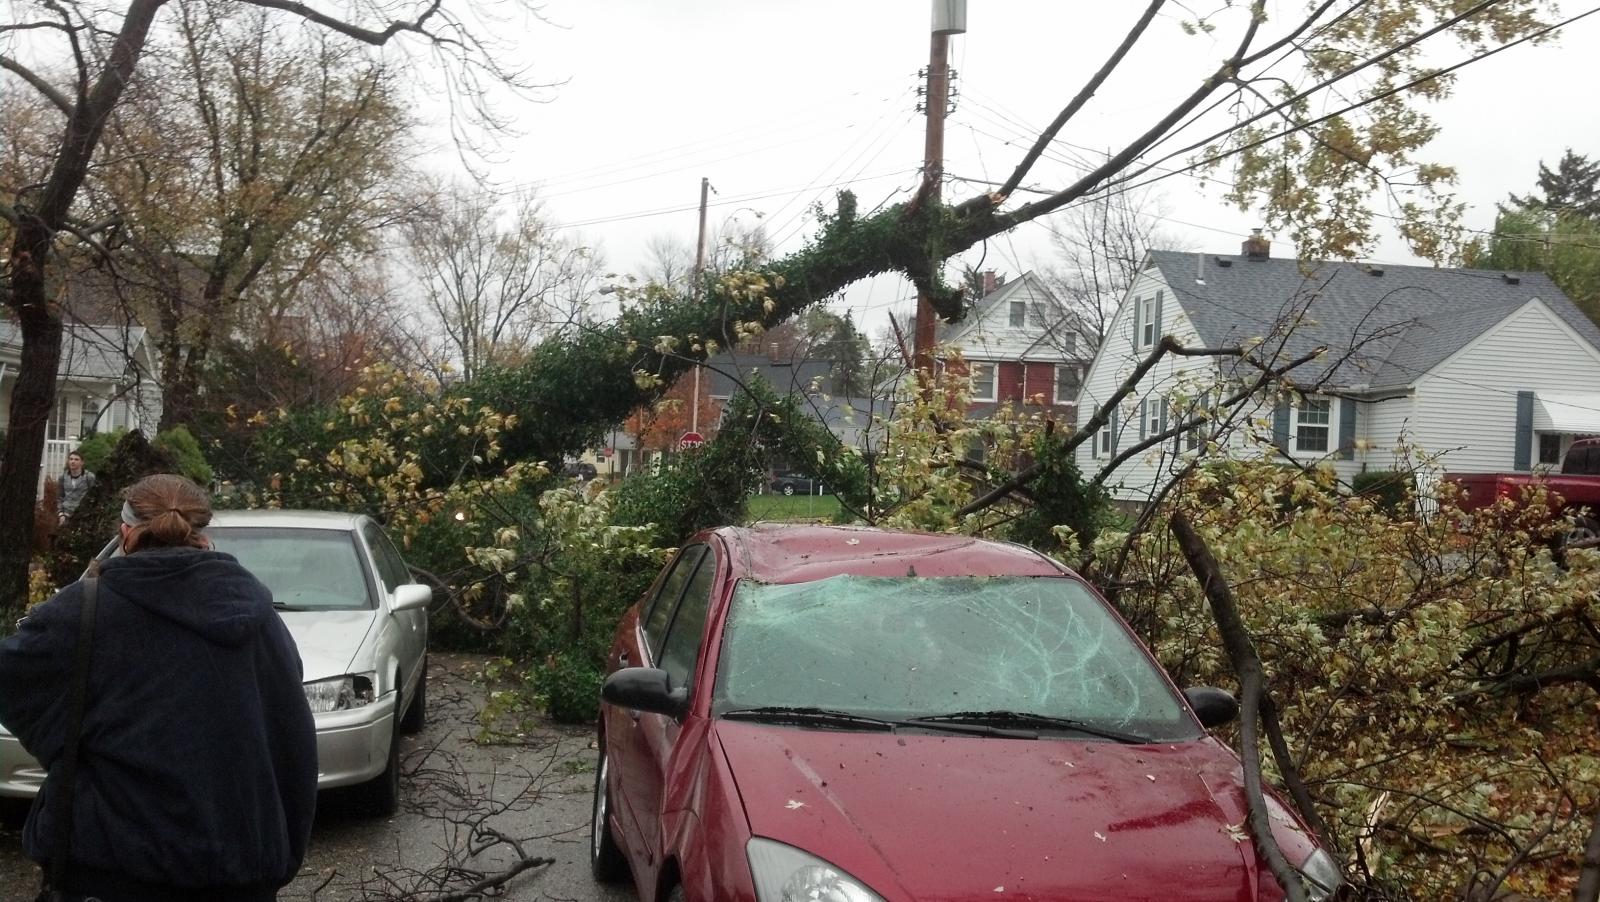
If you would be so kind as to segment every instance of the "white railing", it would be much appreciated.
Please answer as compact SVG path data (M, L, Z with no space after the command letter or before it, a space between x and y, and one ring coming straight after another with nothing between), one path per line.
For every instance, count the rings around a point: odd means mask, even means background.
M44 449L39 480L36 492L42 498L44 488L44 484L47 479L53 479L60 475L65 469L68 455L78 442L70 440L47 440Z

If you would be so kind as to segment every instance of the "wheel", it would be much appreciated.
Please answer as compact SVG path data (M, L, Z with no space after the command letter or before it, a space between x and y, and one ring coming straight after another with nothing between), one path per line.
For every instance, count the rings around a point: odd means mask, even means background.
M629 875L629 869L627 863L615 841L609 825L609 813L608 759L601 739L602 746L597 762L591 821L591 869L595 880L606 883L619 882Z
M1600 537L1600 522L1588 517L1576 517L1572 528L1566 532L1562 539L1563 546L1571 545L1575 543L1593 540Z
M428 660L425 655L422 665L422 673L410 704L400 724L400 730L409 735L420 733L426 724L426 720L428 668Z
M796 494L796 490L794 484L785 484L782 488L782 494L785 496L792 496Z
M399 720L397 716L393 723L384 771L371 780L355 787L360 809L369 816L386 818L394 815L398 809L400 770L399 754L400 738Z

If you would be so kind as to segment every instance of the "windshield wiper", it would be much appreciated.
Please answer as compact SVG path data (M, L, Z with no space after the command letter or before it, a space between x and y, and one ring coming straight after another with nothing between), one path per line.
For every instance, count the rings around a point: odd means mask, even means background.
M722 717L732 719L828 726L852 727L862 729L882 730L892 732L895 726L894 722L846 712L812 707L782 706L764 706L758 707L733 709L722 713Z
M1097 726L1076 719L1024 712L996 710L959 712L913 718L908 721L912 724L970 724L994 727L1026 727L1069 730L1108 739L1127 744L1144 744L1153 741L1148 737Z
M302 606L292 605L274 600L273 606L277 611L296 612L304 612L317 610L317 608Z

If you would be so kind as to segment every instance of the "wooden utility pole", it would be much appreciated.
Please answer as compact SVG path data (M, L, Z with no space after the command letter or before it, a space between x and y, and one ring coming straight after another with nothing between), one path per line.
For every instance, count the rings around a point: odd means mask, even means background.
M949 96L948 35L965 32L966 0L933 0L933 21L925 98L926 125L924 179L921 195L923 203L937 205L941 199L944 147L944 129ZM915 366L930 381L933 370L933 350L936 340L936 318L931 297L926 290L919 290L913 342Z
M702 289L707 225L707 210L710 187L709 178L703 177L701 183L699 214L699 223L692 291L693 296L698 297ZM691 404L691 432L698 434L698 412L700 397L701 366L697 362L693 371L693 394Z

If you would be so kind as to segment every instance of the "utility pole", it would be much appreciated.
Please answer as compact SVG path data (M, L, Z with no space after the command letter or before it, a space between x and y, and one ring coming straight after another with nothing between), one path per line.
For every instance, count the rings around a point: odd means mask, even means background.
M697 246L693 276L692 295L698 299L703 285L704 259L706 240L708 199L711 188L708 178L703 177L701 181ZM693 370L693 393L691 405L691 432L698 434L698 410L700 398L701 364L697 361Z
M949 94L948 39L950 34L961 34L966 32L966 0L933 0L930 52L925 99L926 125L923 202L936 205L941 201L944 148L944 130ZM913 345L916 369L924 375L924 385L931 385L937 319L927 290L919 290Z

